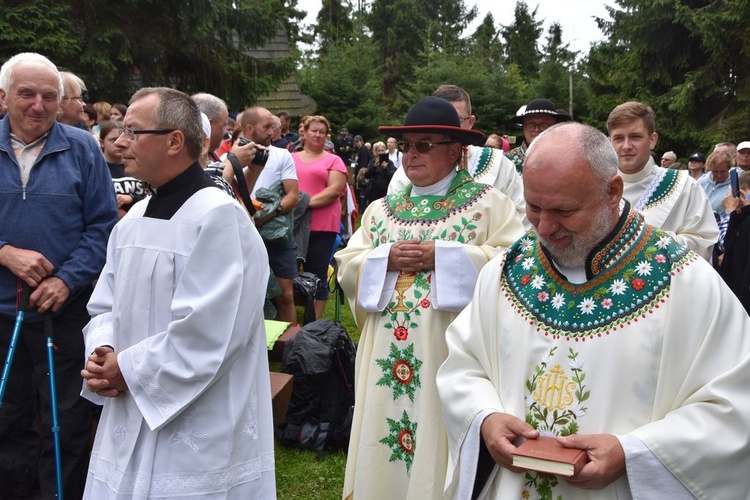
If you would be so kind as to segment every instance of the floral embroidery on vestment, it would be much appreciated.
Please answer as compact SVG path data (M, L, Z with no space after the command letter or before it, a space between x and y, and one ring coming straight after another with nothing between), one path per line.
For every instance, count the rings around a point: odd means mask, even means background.
M523 165L525 158L526 154L525 143L516 148L512 149L507 153L506 157L513 162L517 171L519 175L522 175Z
M392 451L388 462L402 461L406 464L407 473L410 473L416 446L416 439L417 423L411 421L405 409L400 420L396 420L387 418L389 430L388 435L378 441L387 446Z
M631 209L620 221L616 230L605 243L588 257L587 282L578 285L568 282L550 262L534 232L530 232L508 250L500 284L502 292L512 303L516 311L540 332L554 337L578 341L600 337L634 322L659 308L668 299L672 275L697 258L696 254L679 244L663 231L645 224L641 215Z
M567 369L559 363L552 363L558 346L551 348L543 360L534 367L534 374L526 382L526 409L525 420L540 432L541 436L549 437L566 436L577 433L579 429L578 419L586 415L588 408L584 405L591 395L584 382L586 375L582 360L577 352L569 347ZM558 479L555 475L528 471L525 475L525 480L522 498L536 498L550 500L554 498L552 489L558 484Z

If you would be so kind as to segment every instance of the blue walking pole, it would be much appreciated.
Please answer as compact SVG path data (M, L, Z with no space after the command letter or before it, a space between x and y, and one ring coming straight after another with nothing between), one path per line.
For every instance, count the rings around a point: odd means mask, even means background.
M54 442L55 465L56 469L57 495L57 500L63 500L62 481L62 468L60 446L60 436L59 438L60 428L58 418L58 413L56 393L56 383L54 365L54 352L53 335L52 316L49 312L44 315L44 332L47 338L47 348L49 375L52 418L52 430Z
M30 287L24 283L22 289L19 305L19 309L17 315L4 366L0 383L0 407L2 407L4 395L7 387L8 379L10 370L20 334L21 325L23 322L26 308L27 308L31 291Z

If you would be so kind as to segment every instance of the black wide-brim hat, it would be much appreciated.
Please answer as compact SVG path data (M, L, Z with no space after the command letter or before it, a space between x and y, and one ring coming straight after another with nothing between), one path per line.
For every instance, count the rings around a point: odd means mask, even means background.
M378 130L385 135L401 138L406 133L442 134L450 137L463 145L473 145L482 144L485 135L479 131L461 128L459 115L451 103L439 97L430 96L422 99L409 110L405 118L402 126L381 126Z
M513 122L519 125L523 125L524 119L530 116L548 115L556 118L558 123L572 120L571 117L563 111L558 109L550 100L543 98L535 98L527 104L523 112L519 113L514 117Z

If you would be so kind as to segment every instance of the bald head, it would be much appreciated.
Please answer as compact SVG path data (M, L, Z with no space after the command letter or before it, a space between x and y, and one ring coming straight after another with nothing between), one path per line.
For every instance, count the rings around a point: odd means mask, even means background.
M570 267L582 266L593 248L603 240L614 228L619 216L619 204L622 196L623 182L617 173L617 157L607 137L592 127L578 123L568 122L550 128L537 137L529 148L524 165L524 194L527 204L527 215L541 242L548 250L558 264Z
M241 121L241 128L245 137L251 139L257 144L267 146L271 144L273 137L273 130L276 117L270 111L263 107L257 106L247 108L243 111Z

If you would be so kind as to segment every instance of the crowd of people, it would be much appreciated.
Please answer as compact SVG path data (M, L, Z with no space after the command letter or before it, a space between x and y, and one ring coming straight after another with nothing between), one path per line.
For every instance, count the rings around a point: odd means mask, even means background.
M750 490L746 437L750 431L750 315L750 141L719 143L709 154L691 153L685 168L672 150L657 156L656 115L644 102L625 102L612 109L606 134L576 121L546 98L533 98L509 121L523 128L522 142L514 147L505 136L478 132L468 91L447 83L412 105L400 126L381 125L382 140L367 141L342 127L338 138L324 115L301 116L295 133L290 115L254 105L233 116L220 96L158 87L138 89L127 104L87 103L84 80L38 54L22 52L0 67L0 345L0 358L6 360L0 399L0 498L56 498L58 481L66 499L184 498L233 499L276 498L273 428L264 318L298 323L292 283L302 269L319 277L313 316L320 319L329 296L329 269L333 265L361 333L356 360L355 401L342 498L386 498L745 498ZM586 452L586 464L569 478L516 467L512 458L522 441L543 437ZM51 404L46 337L53 335L58 404ZM343 246L338 245L355 212L360 219ZM60 408L55 440L49 432Z

